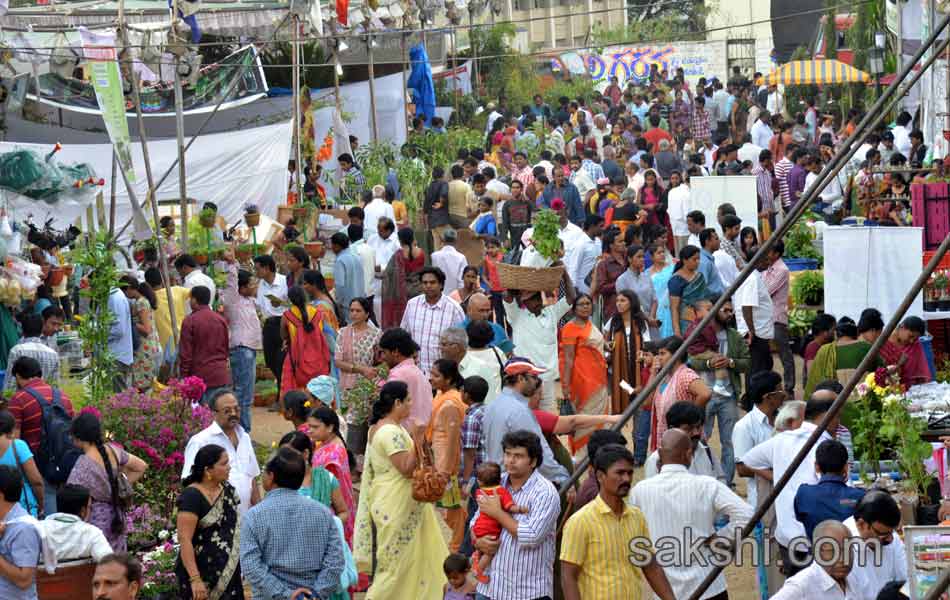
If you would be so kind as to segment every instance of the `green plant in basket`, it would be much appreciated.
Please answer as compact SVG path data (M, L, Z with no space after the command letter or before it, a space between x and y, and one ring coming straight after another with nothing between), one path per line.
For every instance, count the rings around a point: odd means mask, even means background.
M817 317L818 311L813 309L795 308L788 313L788 328L790 336L803 338L808 335L812 325Z
M791 228L784 238L785 248L785 256L797 258L804 258L817 260L821 266L822 259L822 255L813 245L813 236L812 229L805 222L799 221Z
M802 271L795 279L791 288L791 293L796 306L816 306L821 305L823 301L824 285L824 277L822 271Z
M545 258L554 261L558 260L561 255L561 247L562 243L558 235L561 227L560 222L560 216L554 211L550 209L543 209L536 214L533 223L534 230L532 237L532 242L535 249Z

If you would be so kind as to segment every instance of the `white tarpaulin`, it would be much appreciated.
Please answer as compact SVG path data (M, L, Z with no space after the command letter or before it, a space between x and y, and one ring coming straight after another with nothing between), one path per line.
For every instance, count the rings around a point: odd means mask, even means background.
M700 210L706 216L706 227L714 228L721 237L722 232L717 219L717 208L724 203L729 203L733 205L744 226L750 226L758 230L756 178L752 176L712 176L710 177L694 177L690 179L690 191L689 210Z
M837 317L848 316L856 320L864 309L869 307L878 308L887 320L895 311L922 270L922 229L913 227L828 227L823 234L824 274L824 311ZM922 295L918 295L907 311L907 315L923 316Z
M240 220L245 203L257 204L261 213L276 216L277 206L285 202L287 186L287 165L290 158L292 123L286 122L258 128L199 137L186 154L187 195L201 203L208 201L216 203L222 216L230 223ZM53 205L0 189L0 196L19 222L32 214L36 223L53 217L55 225L61 227L76 221L94 201L92 193L81 199L64 199ZM84 162L90 164L106 184L102 189L108 207L113 146L109 144L66 144L55 157L63 163ZM148 147L152 171L156 179L161 177L177 157L176 139L149 140ZM132 154L135 170L139 175L134 191L142 202L146 198L147 184L140 143L132 143ZM117 228L131 218L132 212L126 190L119 177L117 184ZM159 200L179 198L177 166L156 193ZM0 154L19 148L32 149L45 155L52 149L49 145L0 143Z

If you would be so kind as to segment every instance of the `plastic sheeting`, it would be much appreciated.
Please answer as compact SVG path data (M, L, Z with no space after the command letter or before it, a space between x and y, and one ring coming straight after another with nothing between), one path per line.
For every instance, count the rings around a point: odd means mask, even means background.
M412 93L414 103L416 107L416 116L424 118L426 126L430 125L431 119L434 115L436 102L432 72L425 46L421 43L410 49L411 72L407 81L407 86Z
M838 318L848 316L856 320L865 308L872 307L880 310L886 320L895 312L903 298L922 270L922 229L913 227L827 227L823 234L825 312ZM918 294L906 315L923 316L922 294Z
M292 123L288 122L248 130L200 136L186 154L187 195L199 202L211 201L217 204L221 215L230 223L241 220L245 203L255 203L263 214L276 215L277 206L285 201L287 186L287 167L291 149ZM84 215L87 207L95 202L93 198L62 199L53 206L10 192L0 190L0 195L19 222L31 214L37 222L53 217L55 226L62 228ZM112 169L112 146L108 144L65 144L57 156L63 163L86 162L106 179L106 185L102 188L107 211L110 194L109 175ZM175 139L149 140L148 147L153 175L159 179L177 158L177 144ZM147 184L140 144L134 142L132 151L137 180L135 192L140 202L146 198ZM120 177L117 183L117 223L120 228L132 215L132 208L125 188ZM178 199L178 171L176 167L157 193L159 201ZM0 154L20 149L49 152L49 145L0 143Z

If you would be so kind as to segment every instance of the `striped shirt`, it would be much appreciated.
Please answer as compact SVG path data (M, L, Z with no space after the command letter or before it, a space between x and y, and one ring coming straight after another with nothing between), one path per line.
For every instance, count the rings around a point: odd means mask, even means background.
M433 363L441 356L440 339L442 332L465 318L464 312L459 304L454 300L443 294L435 304L429 304L424 295L419 295L409 300L401 322L401 328L409 332L413 339L420 345L419 360L419 367L427 376Z
M240 294L238 284L238 267L235 262L228 265L226 286L220 290L220 296L224 309L224 314L229 326L229 341L231 349L241 346L254 350L262 350L262 330L255 297L244 296Z
M482 433L482 427L485 405L482 401L475 404L470 405L464 417L461 428L461 444L463 450L476 450L471 473L473 479L478 468L486 459L484 440ZM472 482L466 481L462 481L463 485L467 485ZM464 468L460 472L460 476L464 476Z
M673 561L665 561L664 569L676 598L687 598L714 568L713 551L705 544L696 550L694 542L716 534L715 521L719 513L730 516L729 524L720 533L732 540L734 531L742 528L753 514L752 508L724 484L711 477L690 474L684 465L670 464L662 467L659 475L639 482L631 491L628 502L642 511L650 528L650 534L658 555L664 555ZM725 577L721 573L701 598L710 598L726 592ZM673 498L689 499L688 502L670 502ZM674 540L679 550L674 551Z
M58 352L49 347L40 337L24 337L10 349L7 361L8 376L4 380L4 391L6 396L16 389L16 379L11 372L14 365L20 357L29 357L34 359L40 364L43 380L55 384L60 380L60 358Z
M515 504L528 509L528 513L511 515L518 523L517 538L512 537L508 531L503 529L500 538L500 545L487 572L490 578L489 583L478 583L477 593L491 600L533 600L545 597L553 597L553 569L555 557L555 541L558 518L560 511L560 499L556 488L536 470L518 490L511 488L508 473L502 475L502 485L510 491ZM470 523L476 522L480 512L476 512Z
M578 585L581 597L585 600L640 600L643 596L644 578L641 569L632 563L631 547L634 540L639 540L637 548L652 554L652 542L646 519L640 510L625 504L623 514L618 518L599 495L569 518L563 530L560 560L579 566Z
M774 210L774 200L772 184L773 178L772 174L769 170L762 167L761 164L757 164L752 170L752 174L756 177L756 185L759 204L759 211L770 210Z
M775 176L778 181L780 198L783 206L788 206L791 202L788 184L788 174L794 165L787 157L782 157L779 161L775 162L774 170Z

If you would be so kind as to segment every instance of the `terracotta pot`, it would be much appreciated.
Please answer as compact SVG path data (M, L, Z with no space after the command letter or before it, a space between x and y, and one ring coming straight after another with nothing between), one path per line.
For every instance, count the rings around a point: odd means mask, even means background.
M256 213L245 213L244 219L246 224L250 227L256 227L259 225L261 216L260 213L254 212Z
M62 266L63 270L66 277L70 277L74 272L74 265L70 264Z
M309 213L309 208L305 206L293 206L293 215L298 221L301 219L305 219Z
M319 241L312 242L304 242L304 248L306 252L311 258L318 259L323 256L325 251L323 242Z
M65 276L65 271L60 267L55 267L50 270L47 282L48 286L56 286L60 284Z
M199 215L199 221L201 226L205 228L210 228L214 227L216 219L216 215L210 216L203 215Z
M60 565L54 574L47 574L45 569L36 569L36 584L38 597L50 600L92 600L91 581L96 565L90 561L82 561L74 565Z
M235 257L238 261L243 262L249 261L253 253L251 249L235 249Z
M208 261L208 256L205 254L195 254L193 257L199 265L207 265Z
M282 225L286 225L289 220L294 216L293 207L284 205L278 207L277 217L277 221Z

